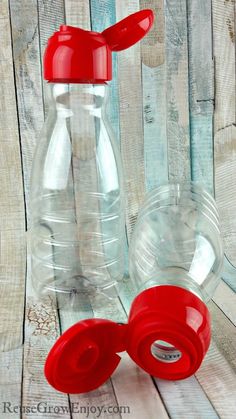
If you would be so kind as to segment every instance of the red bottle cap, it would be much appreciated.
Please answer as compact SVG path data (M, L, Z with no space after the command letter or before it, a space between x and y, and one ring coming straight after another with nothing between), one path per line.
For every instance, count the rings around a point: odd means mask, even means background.
M126 349L132 359L142 368L151 375L164 379L173 380L184 379L194 374L201 364L209 346L211 337L210 316L207 306L193 293L185 289L175 286L164 285L151 288L144 291L137 296L133 302L130 310L128 331L129 335Z
M56 389L62 392L69 393L83 393L93 390L101 385L109 378L120 362L120 358L117 353L125 350L124 335L127 325L118 324L108 320L100 319L89 319L78 322L66 331L62 335L56 342L49 353L44 368L45 375L49 383Z
M50 82L73 83L103 83L112 79L112 51L118 51L123 50L131 46L143 38L150 29L153 23L154 17L152 10L144 9L131 15L100 33L89 31L74 27L65 25L61 26L59 31L54 33L48 41L44 56L44 78Z
M142 368L151 375L161 378L171 380L183 379L195 373L199 367L206 353L210 343L210 314L205 304L194 294L180 287L164 285L148 289L139 294L132 303L128 324L119 324L105 319L91 319L80 321L65 332L56 342L48 355L45 365L45 375L49 383L58 390L67 393L82 393L90 391L98 387L108 379L116 368L120 360L118 353L126 350L132 359Z

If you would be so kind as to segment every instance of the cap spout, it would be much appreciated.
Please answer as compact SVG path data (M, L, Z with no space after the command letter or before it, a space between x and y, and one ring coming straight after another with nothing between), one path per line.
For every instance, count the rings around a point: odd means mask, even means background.
M112 51L120 51L128 48L136 43L142 39L146 35L153 25L154 17L153 11L150 9L145 9L137 12L125 18L119 22L108 28L103 31L102 34L106 40L109 47Z

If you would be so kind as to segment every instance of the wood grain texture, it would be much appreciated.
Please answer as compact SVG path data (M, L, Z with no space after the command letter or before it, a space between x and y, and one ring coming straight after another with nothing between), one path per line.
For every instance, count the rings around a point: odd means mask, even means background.
M130 236L133 227L136 220L139 207L143 200L145 183L144 178L143 131L142 104L141 69L140 44L137 44L126 51L119 53L118 58L119 89L120 105L120 128L121 150L123 160L124 176L126 186L127 200L127 228L128 236ZM135 0L128 1L122 0L116 3L116 19L120 20L129 14L133 13L139 9L139 2Z
M40 58L41 64L41 73L43 78L43 56L45 47L48 39L53 33L59 29L59 26L65 22L65 15L64 0L53 0L49 1L41 0L37 0L38 13L39 29L38 27L39 33ZM45 113L47 114L48 107L46 93L45 89L46 85L46 81L42 81L43 96L44 108Z
M142 73L143 105L144 141L145 182L147 192L163 183L168 181L168 160L167 147L166 124L162 122L166 120L166 74L165 51L165 32L164 5L163 0L149 2L142 0L140 4L142 8L151 7L155 14L154 27L144 39L141 45Z
M235 291L230 288L227 284L222 281L221 281L213 297L213 300L217 305L224 313L235 326L236 326L236 295Z
M221 419L231 418L236 415L236 376L228 360L224 357L213 340L210 347L203 364L196 374L197 378L218 414Z
M187 19L186 0L181 0L177 2L174 0L166 0L165 5L165 24L166 66L166 77L167 81L166 88L167 109L166 118L168 150L169 179L172 181L178 181L190 179L190 144L189 121L188 79L188 56L187 33Z
M215 188L216 198L220 213L225 249L225 253L230 263L236 266L236 247L235 243L236 221L235 217L236 205L235 197L236 193L235 185L236 163L236 152L235 148L236 132L236 118L235 114L236 98L235 69L235 0L227 1L213 0L213 19L214 41L215 75L215 102L214 125L214 150L215 172Z
M35 145L44 121L42 95L42 87L39 44L37 0L24 1L16 0L10 2L12 28L13 48L13 53L15 68L17 99L18 104L19 124L22 148L23 160L24 183L26 199L27 212L27 216L29 216L28 206L29 198L30 177L32 161ZM37 108L37 114L35 111Z
M107 105L106 109L106 113L109 120L112 128L114 132L115 139L120 146L120 138L119 115L119 106L118 83L118 61L117 54L113 52L112 57L112 79L109 83L109 96ZM91 27L93 31L102 32L106 28L112 25L116 22L116 11L115 0L90 0L91 14Z
M0 76L1 80L0 89L1 98L0 107L0 191L1 198L0 203L0 294L1 298L0 311L0 397L1 410L4 402L10 402L19 406L21 399L22 357L23 327L26 261L25 240L25 220L24 199L20 145L19 138L13 64L11 33L11 28L8 1L3 0L1 4L1 11L0 28L1 32L0 53ZM20 419L20 412L16 413L10 416ZM10 414L6 412L5 417L9 418Z
M235 0L179 0L133 0L128 2L123 0L28 0L2 0L0 25L1 33L0 53L1 96L0 129L0 222L1 254L0 267L0 343L1 349L13 349L0 353L0 405L8 400L15 405L34 405L41 401L45 404L64 406L66 419L78 419L86 416L72 412L73 402L83 406L128 406L131 414L102 412L101 418L193 418L236 418L236 321L235 240L235 139ZM152 378L139 368L123 352L122 361L110 380L97 390L87 394L68 396L55 391L44 379L43 366L47 353L61 332L80 319L96 316L125 322L134 293L128 279L124 283L121 298L111 301L100 295L92 299L84 298L79 301L76 312L69 309L58 312L56 300L52 297L38 301L32 289L30 279L30 260L28 264L26 306L24 310L25 254L24 236L25 226L24 194L22 180L24 180L26 205L28 211L29 183L33 152L43 123L46 105L41 65L44 47L48 37L67 19L67 23L98 31L140 8L152 7L156 14L155 26L146 39L131 49L113 56L114 81L111 86L111 97L108 114L123 154L129 208L127 215L128 236L130 236L144 193L168 179L175 180L189 179L200 180L211 192L215 181L216 198L220 208L226 252L224 278L228 284L221 282L210 305L213 321L213 341L207 357L195 377L179 382L169 382ZM58 418L58 414L30 413L3 414L8 419ZM213 70L215 79L214 143L212 145L213 83ZM22 347L23 327L25 341ZM215 65L213 69L212 48Z
M16 102L14 86L14 80L11 41L10 20L8 4L5 0L2 4L2 17L0 21L0 28L3 34L0 46L0 53L1 57L0 66L1 85L0 134L1 138L0 147L0 183L1 187L0 222L0 282L2 302L0 306L0 346L1 350L7 350L7 347L16 347L22 343L22 326L24 301L25 281L25 270L26 266L25 259L25 222L24 199L22 176L21 157L18 128Z
M39 40L38 9L36 1L11 2L11 14L14 58L16 78L20 134L23 159L24 177L26 188L26 206L28 210L29 196L29 183L33 153L44 119L44 115L42 91L41 66ZM30 259L28 265L24 330L25 336L23 352L22 393L22 405L35 405L40 402L56 405L68 405L67 396L56 392L46 382L43 371L43 365L49 350L59 334L58 318L55 300L49 299L38 301L32 289L31 282ZM22 413L22 418L46 417L44 411L35 413ZM50 416L56 418L56 414ZM70 417L65 415L66 419Z
M211 0L201 0L197 2L193 0L187 0L188 24L188 46L189 68L189 95L191 146L191 167L192 179L199 182L211 193L213 193L213 118L214 96L214 85L213 80L214 74L213 59L212 36L212 28L211 24L212 19L211 6Z

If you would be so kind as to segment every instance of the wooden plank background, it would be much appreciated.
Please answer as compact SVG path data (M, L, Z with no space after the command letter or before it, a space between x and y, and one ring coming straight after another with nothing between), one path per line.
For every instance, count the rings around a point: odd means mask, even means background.
M0 129L0 327L0 412L5 401L15 406L35 406L39 401L49 405L66 407L63 417L76 419L87 416L73 412L73 402L84 406L105 406L100 418L203 418L236 418L236 412L236 235L236 170L235 15L235 0L48 0L0 0L0 84L1 96ZM30 261L26 264L26 243L25 234L30 218L28 206L30 177L33 153L47 110L45 99L45 86L42 80L42 56L47 39L63 22L99 31L129 14L145 7L152 7L157 17L153 30L140 44L113 57L113 80L111 84L111 99L108 114L121 150L124 166L128 201L127 222L127 236L129 240L145 192L168 180L194 179L201 182L210 192L215 193L222 219L222 231L225 247L225 263L223 279L210 305L213 316L213 342L203 365L194 377L180 382L168 382L151 377L139 369L126 355L122 355L122 362L110 380L96 391L79 396L63 395L53 390L46 382L43 375L43 363L48 351L59 334L79 319L95 316L106 317L125 322L133 294L127 277L121 298L109 303L99 296L93 301L82 301L79 312L58 311L52 299L37 300L31 287L30 276ZM1 414L3 418L59 418L59 413L21 412L19 408L17 412ZM120 412L108 413L108 407L117 405L130 407L130 414Z

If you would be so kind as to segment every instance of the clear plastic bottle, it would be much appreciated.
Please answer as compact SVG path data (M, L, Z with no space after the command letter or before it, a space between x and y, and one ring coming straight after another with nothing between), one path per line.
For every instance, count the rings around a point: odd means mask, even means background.
M218 284L223 260L223 253L219 227L219 218L214 199L199 186L193 183L169 184L156 189L149 193L140 211L131 241L130 252L130 279L133 283L135 297L131 305L128 322L124 324L105 319L88 319L77 323L67 330L57 341L49 353L45 365L45 374L49 383L59 391L74 393L89 391L95 389L110 377L120 361L119 352L126 351L137 365L153 376L171 380L184 379L194 374L199 367L209 347L211 336L211 325L210 314L206 304Z
M107 85L49 83L47 87L49 91L49 113L36 152L32 174L31 201L31 240L32 274L34 284L40 294L50 290L71 293L92 288L105 292L111 288L123 277L124 265L124 239L125 235L124 218L124 202L120 154L106 123L103 107L106 100Z
M118 51L129 47L138 41L149 31L153 21L153 14L151 10L143 10L132 15L102 32L98 33L64 25L48 41L44 57L44 77L47 81L49 113L37 147L33 164L31 186L31 227L30 234L32 273L33 284L39 295L52 292L58 292L62 295L69 294L73 299L78 293L100 291L112 297L116 288L124 273L124 248L125 232L124 193L120 155L116 142L113 138L105 113L107 82L112 78L112 51Z
M153 365L151 372L162 378L177 379L191 375L199 366L210 343L210 318L206 304L212 296L220 280L220 276L223 260L223 251L220 230L218 213L214 199L198 185L193 183L176 183L163 186L152 191L148 194L139 214L132 238L130 249L130 276L138 295L131 306L130 321L146 315L146 324L157 321L154 335L159 338L151 339L150 350L151 356L157 360ZM146 361L134 359L150 372L150 367L141 364ZM148 319L149 314L153 320Z
M181 286L195 293L205 302L209 301L219 283L223 256L223 250L220 232L219 217L215 201L212 197L197 184L191 183L176 184L165 185L152 191L148 194L139 214L132 238L130 249L130 276L138 292L153 286L164 284Z

